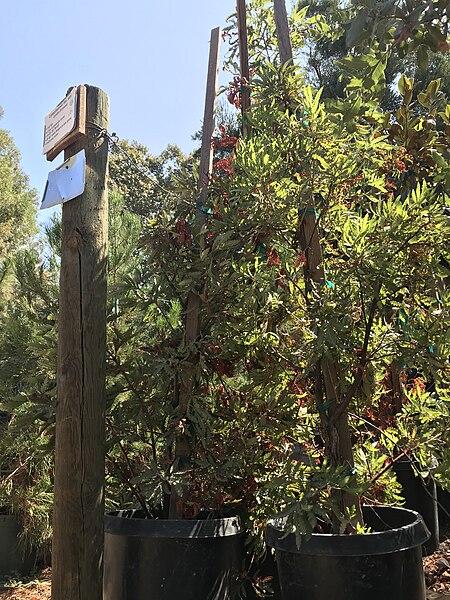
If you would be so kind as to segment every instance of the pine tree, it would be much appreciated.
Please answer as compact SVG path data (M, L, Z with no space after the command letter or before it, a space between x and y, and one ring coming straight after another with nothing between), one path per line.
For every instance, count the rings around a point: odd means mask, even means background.
M20 165L20 153L8 131L0 128L0 266L4 263L6 258L35 233L36 197L36 191L30 188L28 178L23 171ZM0 110L0 119L2 114Z

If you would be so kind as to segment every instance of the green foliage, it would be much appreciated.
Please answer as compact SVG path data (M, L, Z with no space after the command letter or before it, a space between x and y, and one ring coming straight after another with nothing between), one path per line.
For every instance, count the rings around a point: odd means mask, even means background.
M50 524L52 473L52 462L49 456L47 429L54 395L56 357L55 353L53 329L56 317L55 295L58 283L42 259L32 237L35 233L36 192L30 189L27 178L20 167L20 155L8 133L0 129L0 263L2 296L0 320L0 401L1 428L0 443L0 506L6 508L17 516L22 525L21 532L24 545L37 546L49 542L51 529Z
M358 486L354 475L345 466L333 467L326 462L307 464L295 461L288 461L285 466L284 471L277 477L271 479L270 483L263 487L261 491L261 502L269 502L277 513L277 518L284 519L283 528L295 534L297 546L301 547L301 540L303 536L310 537L313 532L330 533L334 516L339 520L342 534L354 517L351 511L341 512L340 507L335 504L330 493L333 489L350 489L361 492L362 488ZM284 505L283 511L279 511L280 500ZM271 503L271 490L274 496Z
M21 524L21 533L24 543L34 547L49 542L51 531L50 524L53 472L52 466L53 414L56 395L56 334L55 329L57 305L55 300L57 292L57 272L49 267L49 263L42 262L37 250L20 250L15 259L15 278L14 295L7 304L2 323L0 338L0 409L5 417L9 416L2 427L0 443L0 455L2 474L0 478L0 505L16 514Z
M350 423L354 429L357 482L356 490L370 501L399 501L399 490L394 478L385 467L399 451L422 454L421 462L442 453L446 408L440 403L440 418L435 420L439 433L438 446L418 441L412 421L399 415L399 430L409 431L410 444L387 449L380 445L380 429L375 413L379 414L386 402L394 402L383 378L394 362L418 369L422 376L440 382L448 369L448 292L444 289L443 278L448 277L446 255L450 232L446 208L449 200L447 115L438 98L439 82L430 83L422 90L404 77L399 81L403 99L393 120L379 109L384 84L387 55L386 40L379 40L366 52L357 52L342 61L343 77L349 84L344 102L321 102L321 93L307 86L296 67L280 67L261 62L252 79L251 139L240 140L232 162L232 174L221 178L213 188L214 207L221 217L209 225L215 237L212 249L224 239L231 254L234 274L246 273L248 294L241 288L233 300L241 316L233 340L240 339L240 356L255 357L263 366L247 373L254 391L265 394L279 384L278 393L285 394L295 382L309 416L297 422L294 438L312 444L314 434L333 412L316 405L318 363L330 359L339 365L339 397L347 399ZM302 217L308 211L316 211L326 281L318 283L305 277L306 257L299 250L298 238ZM323 518L323 506L327 507L328 520L333 520L333 488L340 489L330 474L328 492L308 505L308 491L296 488L292 501L313 507L308 518L298 517L295 527L304 533L310 531L307 519ZM284 482L274 473L275 490L284 492L301 479L299 474ZM352 37L370 13L368 9L353 26ZM369 425L362 427L357 416L367 413ZM429 404L426 414L436 416ZM273 45L267 52L277 54Z
M14 260L14 292L6 306L0 332L0 411L6 418L0 442L0 454L2 473L0 480L0 504L17 515L21 523L24 542L35 546L49 540L52 502L54 429L56 394L56 370L59 261L61 222L55 218L46 228L47 243L45 249L27 248L19 251ZM110 324L121 312L120 283L137 259L137 248L140 229L139 218L123 210L121 199L114 195L110 199L110 242L108 314ZM109 397L118 393L114 388L114 377L110 375ZM112 348L118 346L118 341L111 340Z
M2 292L2 299L0 303L0 312L3 307L3 303L10 293L9 285L10 281L8 276L10 263L13 254L18 249L36 233L35 223L36 205L36 192L29 187L28 179L20 167L20 154L14 143L12 138L6 130L0 129L0 288ZM0 109L0 119L3 114Z
M264 0L253 0L248 8L252 71L251 136L231 143L224 129L215 141L216 155L206 206L197 206L196 158L185 157L173 146L155 158L140 143L116 142L111 164L112 185L125 197L111 196L107 350L107 507L139 506L165 516L171 489L184 498L184 516L194 516L200 509L239 510L257 530L280 508L297 536L339 522L342 531L354 521L356 505L343 507L336 492L344 491L373 502L399 502L399 488L389 467L403 452L426 467L433 456L448 466L448 420L449 294L449 111L436 80L421 87L409 76L399 78L398 109L390 116L381 107L392 48L411 49L433 44L424 29L439 2L429 4L408 17L418 20L413 32L404 28L403 8L393 14L388 2L377 15L369 2L347 13L341 6L329 4L339 23L320 10L297 9L290 17L294 55L299 57L309 42L325 53L336 42L336 54L344 39L355 48L340 62L344 87L337 93L313 86L295 65L279 66L273 17ZM56 222L47 231L50 249L46 258L30 248L16 256L17 300L7 306L0 336L0 406L14 416L5 429L11 443L0 452L8 466L17 463L30 480L26 492L51 487L51 465L44 460L53 437L59 226ZM344 408L351 428L354 459L339 462L330 452L329 427L336 406ZM321 248L323 277L310 272L310 239L301 250L302 223L313 215ZM185 342L188 297L195 292L201 299L199 338ZM334 398L323 397L324 365L337 364L338 380ZM401 407L396 406L392 374L396 364L403 377ZM2 481L5 501L24 484L8 474ZM187 438L191 454L188 462L174 455L179 438ZM180 407L179 392L182 385L193 387L186 407ZM231 42L228 69L236 73L236 45ZM418 388L431 380L437 390L424 394ZM342 21L345 15L356 16L350 24ZM34 466L43 464L41 481ZM228 32L234 40L232 16Z
M20 154L8 132L0 129L0 242L0 263L4 262L5 258L27 240L35 231L35 208L36 195L35 191L29 188L28 179L20 167Z
M149 216L160 210L168 204L173 193L173 180L188 169L191 163L191 159L183 154L177 146L169 145L160 155L153 157L145 146L136 142L129 142L125 140L118 140L113 144L110 159L110 177L113 188L123 196L127 208L138 215Z
M425 3L420 0L398 3L392 0L388 0L380 4L369 0L363 0L354 3L358 8L357 13L351 24L347 34L347 42L348 46L367 45L372 45L375 39L380 39L384 45L395 44L402 56L414 49L430 49L435 52L444 52L449 49L448 40L448 27L449 7L446 0L434 0Z
M402 72L413 78L422 91L432 80L442 76L443 82L442 93L448 100L450 92L448 44L445 40L447 34L440 18L430 29L426 24L432 13L426 14L432 5L411 2L400 7L390 2L381 5L370 2L343 3L332 0L324 0L311 6L301 1L296 8L298 14L306 10L307 16L316 15L326 20L329 30L322 30L312 27L305 30L304 45L302 52L309 80L315 85L324 89L323 98L344 98L348 75L352 75L351 86L356 89L371 87L372 71L376 65L367 63L367 48L380 52L379 59L385 58L378 65L380 75L385 61L384 78L373 77L373 82L379 89L381 107L385 110L396 111L400 101L394 84ZM352 66L347 74L342 59ZM378 62L376 53L372 58L372 62Z

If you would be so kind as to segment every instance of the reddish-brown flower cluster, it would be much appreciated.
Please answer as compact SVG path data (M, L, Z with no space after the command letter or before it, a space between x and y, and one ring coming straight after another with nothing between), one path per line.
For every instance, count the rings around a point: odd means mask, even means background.
M269 268L274 266L278 266L280 265L280 261L278 253L276 249L269 247L267 247L266 251L267 261L267 265Z
M233 150L236 146L238 139L236 136L229 136L224 125L219 126L220 133L220 137L214 137L212 140L212 146L214 150Z
M392 191L397 189L400 178L402 174L408 173L409 169L408 162L410 166L412 162L412 157L407 153L406 148L400 147L387 161L386 159L384 166L386 175L385 184L388 191Z
M397 184L391 180L390 181L389 177L386 177L385 181L385 185L388 192L391 191L396 190L397 188Z
M358 201L360 198L359 188L364 178L364 174L360 172L361 173L355 174L344 180L337 183L332 193L332 198L338 203L348 208L350 208L353 203Z
M222 354L222 348L220 344L216 343L208 345L208 353L206 360L209 366L220 376L231 376L233 375L235 359L234 361L229 357L224 357ZM218 389L219 396L223 400L225 405L227 405L227 401L223 387Z
M426 384L419 378L414 378L413 380L413 384L411 390L414 393L420 396L426 389Z
M302 251L298 256L295 263L295 268L299 268L301 266L299 265L306 266L307 262L307 260L305 255Z
M234 76L232 84L231 82L227 94L227 100L237 108L241 108L241 94L243 93L250 92L249 84L246 78L238 76Z
M376 406L368 406L363 409L364 416L372 423L379 428L383 430L395 423L395 415L392 397L388 394L384 394L380 399Z
M215 172L215 175L222 176L220 175L231 176L233 171L232 164L232 156L220 159L214 163L213 168Z

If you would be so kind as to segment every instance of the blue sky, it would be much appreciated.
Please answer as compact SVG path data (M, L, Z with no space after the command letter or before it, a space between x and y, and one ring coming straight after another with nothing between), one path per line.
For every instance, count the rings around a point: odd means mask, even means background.
M0 28L0 104L5 112L0 128L9 130L22 155L22 167L29 177L32 186L42 193L48 173L62 162L62 154L49 164L42 154L43 119L64 96L69 86L86 83L100 87L109 94L111 106L111 129L122 138L135 139L149 147L152 154L157 154L169 143L177 144L186 152L192 148L191 135L200 127L203 111L210 33L212 28L225 25L226 17L235 11L235 0L127 0L79 0L72 2L49 0L2 0ZM227 47L222 43L222 57Z

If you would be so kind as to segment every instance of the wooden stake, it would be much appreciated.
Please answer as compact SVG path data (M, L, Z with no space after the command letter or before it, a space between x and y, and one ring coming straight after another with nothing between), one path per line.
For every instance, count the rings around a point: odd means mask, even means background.
M392 400L393 410L394 414L398 414L402 411L403 407L404 393L402 384L401 379L401 368L397 362L393 361L390 368L390 375L392 386Z
M207 193L209 182L209 178L212 172L213 154L211 144L215 126L216 102L218 87L219 55L221 28L216 28L211 31L210 47L206 91L203 124L201 153L199 170L198 199L197 218L202 225L206 219L206 215L202 209L207 201Z
M53 528L52 575L52 600L102 600L102 572L104 497L106 306L106 277L108 206L106 180L107 174L108 142L96 129L109 129L109 98L103 91L95 87L87 86L87 132L84 138L76 142L65 151L65 159L69 158L84 147L86 154L85 190L81 196L63 205L58 350L58 398L56 414L55 482Z
M209 180L212 171L213 157L212 138L215 126L216 101L217 95L219 60L220 34L220 28L212 29L206 91L201 152L199 172L199 182L196 217L197 227L199 231L206 221L206 209ZM199 357L196 353L191 353L189 360L185 362L180 370L177 394L178 403L177 418L181 419L186 416L195 386L198 361ZM185 316L184 345L189 348L200 336L200 320L202 304L201 291L191 290L188 295ZM178 467L186 467L190 461L190 445L187 435L182 434L177 437L175 445L175 460ZM169 518L183 518L183 498L172 488L170 497ZM203 239L201 233L199 238Z
M246 0L237 0L237 16L239 43L240 71L240 76L248 82L250 78L249 62L248 41L246 10ZM250 89L242 91L240 96L242 116L242 131L245 137L250 134L250 128L249 124L246 120L246 115L250 107Z
M286 9L285 0L273 0L274 6L274 13L278 44L281 64L293 63L293 55L291 42L290 38L288 18Z

